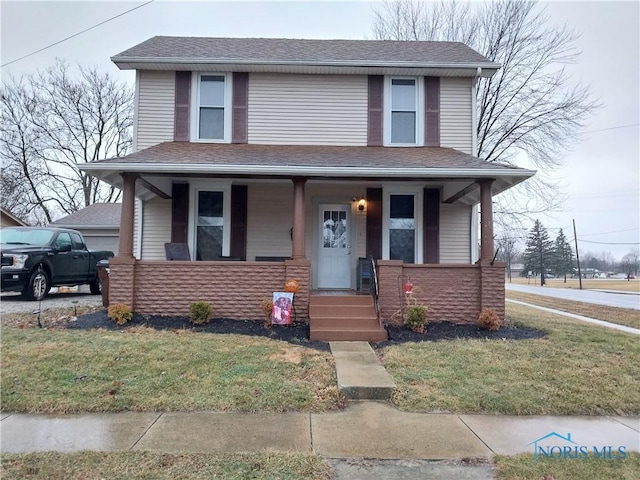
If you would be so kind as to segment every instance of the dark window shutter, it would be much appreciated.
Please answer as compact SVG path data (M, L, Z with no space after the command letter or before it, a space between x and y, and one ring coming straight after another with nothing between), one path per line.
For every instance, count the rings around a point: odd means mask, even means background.
M248 190L246 185L232 185L231 192L231 207L230 256L239 258L244 261L246 260L247 234L247 212Z
M172 186L172 212L171 235L171 243L187 243L188 234L187 230L188 226L189 194L189 185L185 183L174 183Z
M382 259L382 188L368 188L366 195L367 205L366 228L366 249L367 255L371 255L376 259Z
M423 263L430 264L436 264L440 263L439 258L439 224L440 202L440 191L437 189L424 189L423 202L423 221L424 229L423 233L424 247L424 258Z
M187 71L175 71L175 102L174 125L174 141L189 141L189 132L191 85L191 72Z
M232 143L248 143L248 84L249 74L245 72L233 72L233 79L232 104Z
M383 146L383 140L383 76L377 75L370 75L368 78L368 135L367 144L370 146Z
M431 146L440 147L440 77L425 77L424 81L425 85L425 146Z

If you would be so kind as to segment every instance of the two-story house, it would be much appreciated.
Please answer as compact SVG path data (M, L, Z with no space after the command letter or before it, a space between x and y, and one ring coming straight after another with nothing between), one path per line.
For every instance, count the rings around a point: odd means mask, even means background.
M389 321L399 308L406 280L414 285L414 294L429 307L430 321L475 322L482 308L491 307L504 316L504 264L494 262L492 197L531 176L534 172L482 161L476 157L476 81L493 75L499 67L462 43L440 42L154 37L111 58L120 69L136 69L134 153L125 157L95 162L83 168L124 191L119 253L111 262L110 301L129 304L136 312L154 314L187 314L191 301L210 300L218 317L261 318L260 301L279 291L287 278L296 278L301 286L294 303L298 318L310 318L312 338L381 339L380 326L376 332L347 318L364 316L348 306L369 277L366 258L374 258L380 320ZM168 242L188 245L191 261L167 261L165 248ZM351 338L336 332L348 324L354 326ZM337 317L323 324L319 319L332 315Z

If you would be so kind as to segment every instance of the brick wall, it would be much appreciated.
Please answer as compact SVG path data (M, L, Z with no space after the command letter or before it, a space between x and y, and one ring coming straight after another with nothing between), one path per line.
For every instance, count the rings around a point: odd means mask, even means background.
M263 315L260 306L261 299L272 298L273 291L282 291L286 276L285 264L281 262L188 262L138 261L135 268L134 299L133 311L141 314L188 315L190 302L199 301L206 301L212 304L215 317L245 319L262 319Z
M404 282L408 277L413 285L414 297L429 307L428 318L430 322L448 321L454 323L475 323L482 307L494 308L500 317L504 319L504 264L497 262L492 266L487 262L482 264L466 265L425 265L403 264L398 260L378 260L379 300L382 319L386 322L397 323L401 321L401 317L396 313L400 310Z
M507 263L495 261L493 265L488 261L480 261L482 293L481 308L491 308L495 310L501 320L504 320L505 312L505 281L504 276Z
M133 304L134 267L134 263L126 264L119 264L113 261L113 258L110 263L109 272L109 304L111 305L120 303L132 306Z

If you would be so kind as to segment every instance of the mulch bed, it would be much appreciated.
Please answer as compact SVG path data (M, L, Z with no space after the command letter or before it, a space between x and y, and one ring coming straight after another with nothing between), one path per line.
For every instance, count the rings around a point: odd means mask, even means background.
M94 329L123 330L129 327L143 326L160 330L177 330L186 329L196 332L223 334L235 334L266 337L324 351L329 351L329 343L319 341L309 341L309 329L306 323L298 323L288 326L273 326L267 329L261 321L225 319L216 318L207 324L193 326L187 317L159 316L146 316L134 315L133 320L124 326L120 326L108 318L106 311L104 310L79 316L75 321L67 323L68 329ZM424 334L414 332L405 327L387 325L389 340L372 345L377 348L409 342L427 342L463 339L524 340L544 337L547 332L522 326L506 325L495 331L490 331L473 324L460 325L447 322L430 323Z

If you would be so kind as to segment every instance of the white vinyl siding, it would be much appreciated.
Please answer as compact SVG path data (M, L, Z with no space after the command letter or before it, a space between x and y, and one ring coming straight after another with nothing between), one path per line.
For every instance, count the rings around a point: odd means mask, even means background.
M367 142L368 87L367 76L262 74L250 74L249 80L248 142L259 144L289 144L366 146Z
M141 150L163 142L173 141L174 136L175 72L139 70L138 95L136 141L137 150Z
M277 256L290 257L292 252L292 244L290 230L292 226L293 188L292 182L259 185L251 183L248 187L247 227L247 261L254 261L256 256Z
M171 241L171 218L172 204L171 200L167 200L157 197L145 202L143 208L143 220L142 243L141 260L165 260L165 255L164 244Z
M439 241L440 249L440 263L459 263L470 264L470 223L472 207L468 206L458 206L442 204L440 210L440 227L439 231L440 237Z
M472 123L472 80L468 78L456 78L442 77L440 88L440 141L442 147L448 147L456 149L468 154L473 154Z

